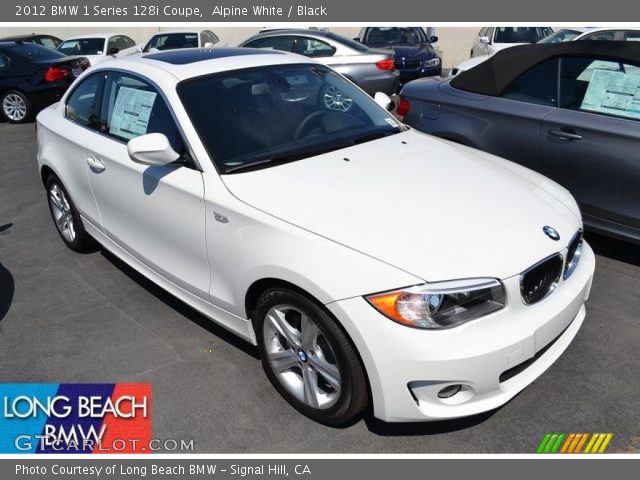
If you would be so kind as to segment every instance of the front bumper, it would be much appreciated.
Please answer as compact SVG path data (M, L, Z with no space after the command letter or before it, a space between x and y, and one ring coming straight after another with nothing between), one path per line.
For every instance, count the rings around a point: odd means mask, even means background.
M432 421L468 416L494 409L506 403L550 367L569 345L579 330L585 316L584 303L590 291L595 262L593 251L585 242L579 265L569 279L560 283L553 293L537 304L526 306L520 298L519 275L503 280L508 304L500 311L452 329L435 331L413 329L398 324L381 315L361 297L334 302L327 306L346 328L362 357L370 382L375 417L388 421ZM438 398L438 391L451 384L465 385L459 393L447 399Z
M399 69L399 86L401 87L410 81L422 78L434 76L441 76L442 72L442 67L440 63L439 65L432 67L423 67L416 69Z

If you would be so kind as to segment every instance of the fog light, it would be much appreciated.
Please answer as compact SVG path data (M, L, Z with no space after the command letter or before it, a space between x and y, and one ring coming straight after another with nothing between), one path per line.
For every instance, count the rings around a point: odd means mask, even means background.
M450 398L459 393L462 388L462 384L453 384L455 385L450 385L446 387L445 387L438 392L438 398L445 399Z

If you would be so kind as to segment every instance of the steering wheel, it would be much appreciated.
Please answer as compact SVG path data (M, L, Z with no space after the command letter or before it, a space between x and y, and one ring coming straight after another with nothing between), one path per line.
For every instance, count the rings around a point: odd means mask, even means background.
M314 122L316 122L322 118L325 115L326 111L322 110L317 110L306 116L296 129L293 137L298 140L307 136L311 132L311 128Z

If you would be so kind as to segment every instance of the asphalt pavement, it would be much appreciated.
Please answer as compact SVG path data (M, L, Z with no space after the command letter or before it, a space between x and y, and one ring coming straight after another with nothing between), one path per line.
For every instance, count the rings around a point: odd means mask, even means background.
M45 195L37 170L34 126L0 123L0 382L143 382L153 384L153 436L162 439L194 439L195 452L210 453L376 453L532 453L546 432L613 432L608 452L640 452L640 247L593 235L586 235L597 255L597 267L585 323L570 347L547 372L504 407L486 414L462 420L436 423L386 424L368 415L349 427L337 429L316 424L296 412L277 394L264 375L255 349L168 294L104 251L76 255L63 245L50 218Z

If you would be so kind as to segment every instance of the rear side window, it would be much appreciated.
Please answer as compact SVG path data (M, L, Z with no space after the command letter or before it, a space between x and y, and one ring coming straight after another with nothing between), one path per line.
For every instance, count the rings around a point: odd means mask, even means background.
M29 43L24 43L24 44L11 49L11 54L29 61L49 60L63 57L66 56L59 52L42 46L37 44Z
M633 41L640 42L640 30L627 30L629 31L624 31L622 32L622 36L624 41Z
M186 150L178 129L165 101L155 88L142 79L124 74L112 72L108 78L103 103L101 129L104 133L118 140L125 142L133 138L150 133L162 133L166 135L174 150L181 154Z
M512 84L502 96L504 98L523 102L555 107L557 103L558 59L553 59L541 63L532 68L525 73Z
M208 43L214 45L219 42L219 38L212 32L208 30L206 30L201 32L202 44L205 45Z
M95 129L99 129L99 103L103 84L104 74L96 73L83 80L73 91L67 100L66 109L66 117L71 120L81 125Z
M154 36L147 45L144 50L145 52L151 49L164 50L198 47L198 33L171 33L169 34L162 34Z
M309 57L331 57L335 52L335 48L325 42L316 39L304 37L298 37L295 46L295 53L297 53Z
M244 46L251 48L256 48L276 50L291 52L293 51L295 41L295 37L289 36L278 36L276 37L269 37L259 38L249 43Z
M616 38L616 30L609 30L607 31L600 31L591 33L584 36L579 40L595 40L614 41Z
M326 33L326 37L330 39L338 42L349 47L354 50L361 52L365 52L369 50L368 47L356 41L341 35L337 34L333 32Z
M602 114L610 116L640 120L640 66L589 57L568 57L561 60L560 75L561 107L573 110Z
M44 36L38 38L38 43L44 46L45 47L52 49L56 49L60 43L59 41L52 37Z

